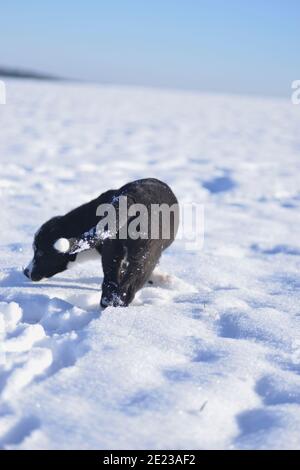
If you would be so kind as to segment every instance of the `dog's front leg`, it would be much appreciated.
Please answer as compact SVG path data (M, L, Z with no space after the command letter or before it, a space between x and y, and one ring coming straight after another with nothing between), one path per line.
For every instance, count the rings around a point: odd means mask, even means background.
M134 298L137 291L142 288L149 278L159 259L161 249L151 251L147 245L147 241L128 243L126 248L122 245L118 247L118 251L114 250L109 251L104 246L103 253L103 267L105 276L103 281L101 307L114 306L128 306Z
M122 305L120 294L120 284L121 280L124 275L124 265L126 258L126 250L121 242L116 239L106 239L103 245L102 252L102 264L104 276L102 286L101 307L114 306Z
M142 266L132 266L126 268L126 272L120 276L105 276L103 281L102 288L101 306L104 308L108 306L115 306L113 307L122 306L124 307L129 305L132 301L137 291L142 285L140 277L140 273L142 269ZM122 265L122 261L120 262L120 269Z

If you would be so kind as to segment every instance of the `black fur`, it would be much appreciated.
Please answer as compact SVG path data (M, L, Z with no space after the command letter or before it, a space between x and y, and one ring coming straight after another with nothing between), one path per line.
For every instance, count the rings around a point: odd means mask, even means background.
M44 224L36 233L33 246L34 250L34 257L30 266L24 270L24 274L33 281L38 281L44 278L48 278L67 269L69 262L77 260L76 248L79 241L86 238L88 233L92 233L101 218L96 215L97 208L104 203L115 204L119 196L127 196L128 208L135 203L142 204L147 207L149 214L151 204L165 204L172 206L179 203L168 185L156 179L148 178L129 183L117 190L111 190L104 193L94 200L75 209L64 216L55 217ZM163 251L174 241L178 226L178 215L174 214L171 223L170 236L164 240L162 236L162 227L160 227L158 239L145 239L139 238L135 240L130 238L120 239L117 232L116 238L97 239L92 234L89 241L89 248L96 248L102 258L102 264L104 275L101 303L103 308L109 305L118 306L128 306L133 299L136 293L149 279ZM66 253L60 253L54 247L55 242L61 238L66 238L71 242L71 249ZM150 216L148 224L150 235ZM133 219L128 218L127 224Z

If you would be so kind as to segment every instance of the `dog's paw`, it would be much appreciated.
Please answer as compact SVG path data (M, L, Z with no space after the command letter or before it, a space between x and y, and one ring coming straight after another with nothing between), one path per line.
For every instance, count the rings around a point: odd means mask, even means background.
M117 294L113 293L110 297L104 296L102 296L100 304L102 308L106 308L110 306L117 307L122 307L127 306L126 302L123 301L121 297Z
M135 293L133 287L128 283L121 285L119 285L113 282L104 282L102 286L102 295L100 304L103 309L109 306L120 307L126 307L132 302Z

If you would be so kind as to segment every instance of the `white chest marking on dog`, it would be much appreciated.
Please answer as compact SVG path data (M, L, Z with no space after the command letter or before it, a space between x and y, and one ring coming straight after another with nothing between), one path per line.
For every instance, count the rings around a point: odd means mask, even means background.
M76 258L75 261L70 261L67 266L67 270L68 269L76 265L76 264L80 264L89 261L97 260L101 256L99 252L95 249L93 249L91 250L79 253L76 254Z

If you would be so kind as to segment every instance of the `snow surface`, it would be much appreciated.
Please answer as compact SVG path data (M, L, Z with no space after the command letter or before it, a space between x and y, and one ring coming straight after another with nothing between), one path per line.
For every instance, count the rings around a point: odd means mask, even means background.
M7 104L0 107L0 192L1 196L0 293L1 368L0 373L0 447L7 449L135 448L206 449L300 448L300 277L300 187L300 137L299 130L300 108L282 100L164 91L121 87L12 81L7 81ZM98 308L102 273L100 259L77 265L50 280L35 284L24 277L20 268L31 260L33 235L40 225L52 216L62 214L108 189L141 177L157 177L170 184L181 202L193 201L205 204L205 238L203 251L186 251L183 241L177 240L162 258L160 269L171 277L157 275L156 283L143 288L130 308L108 308L101 313Z

